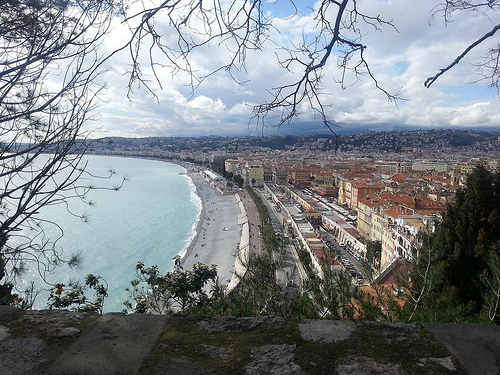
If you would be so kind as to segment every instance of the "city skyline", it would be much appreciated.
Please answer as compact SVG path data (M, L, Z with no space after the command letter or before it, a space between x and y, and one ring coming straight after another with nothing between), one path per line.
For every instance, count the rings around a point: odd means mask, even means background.
M367 48L365 54L372 72L381 86L390 93L401 92L401 99L396 103L390 102L366 75L357 82L349 76L344 89L335 82L339 70L333 55L323 71L324 97L327 113L333 122L341 127L334 129L341 133L361 130L390 130L402 128L476 128L496 130L500 124L500 103L497 90L488 88L485 82L470 84L479 79L474 65L481 62L487 48L496 44L496 39L492 38L472 51L464 60L437 80L431 88L424 88L424 81L452 62L467 46L490 30L497 23L498 15L493 14L488 18L480 12L454 14L451 23L445 26L441 16L431 17L435 3L429 0L419 2L397 1L358 1L358 10L393 22L396 29L386 26L380 32L371 27L365 27L363 41ZM86 129L93 129L92 137L119 136L129 137L170 136L306 134L326 132L320 117L315 117L313 111L304 106L300 116L280 129L275 128L280 113L273 113L266 119L268 127L263 128L252 120L252 106L271 99L267 92L278 85L286 85L295 75L278 68L275 55L280 53L279 46L289 40L295 41L314 36L314 21L304 2L295 2L300 12L292 18L292 7L285 7L281 4L265 3L263 9L281 34L271 34L262 51L249 51L244 69L233 71L234 79L222 71L208 78L193 93L189 87L189 77L181 73L172 76L166 68L157 70L162 87L155 86L151 72L144 71L146 78L150 78L157 100L143 87L135 88L127 101L127 59L118 54L111 59L109 69L102 78L107 85L97 120L88 123ZM191 60L195 71L208 74L226 62L227 46L220 44L198 50ZM117 22L105 42L107 48L112 49L120 45L126 37L125 29ZM167 36L168 30L157 19L156 27Z

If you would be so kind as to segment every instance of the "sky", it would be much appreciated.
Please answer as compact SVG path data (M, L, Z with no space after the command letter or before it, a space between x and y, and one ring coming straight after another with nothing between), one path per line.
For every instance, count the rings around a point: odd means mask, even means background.
M500 99L497 91L488 87L487 83L474 83L478 78L476 65L481 62L489 46L496 46L499 36L490 39L475 49L456 66L440 78L429 88L424 87L424 80L452 62L468 45L500 23L500 11L487 14L473 12L453 14L451 23L445 24L441 15L430 17L438 1L424 0L358 0L357 5L361 12L393 22L395 28L384 27L379 31L361 22L359 26L363 34L362 43L367 46L365 57L380 86L390 93L400 92L401 100L391 103L366 74L358 80L350 74L346 78L347 88L338 84L339 72L336 55L332 55L323 70L323 102L330 120L339 127L334 130L345 133L367 130L389 130L407 128L476 128L497 130L500 126ZM168 68L158 68L157 74L161 82L161 88L155 81L150 68L143 66L145 77L150 79L156 98L143 87L135 87L127 99L127 72L130 62L127 53L118 54L108 61L107 70L101 78L107 87L98 111L100 115L85 128L95 137L118 136L126 137L175 136L308 134L328 132L321 121L308 106L302 106L300 115L289 124L278 127L280 111L267 116L265 128L252 120L252 106L272 99L270 93L274 87L291 83L301 72L296 65L289 72L279 67L276 56L283 56L282 45L296 44L304 37L311 41L317 29L310 8L314 2L304 0L294 1L300 11L294 15L289 0L273 0L264 3L264 12L274 27L262 50L247 52L245 69L233 71L233 77L221 70L208 78L193 92L189 86L189 76L181 72L174 75ZM191 66L201 75L212 71L228 62L230 46L219 41L194 52L190 57ZM117 21L102 47L111 50L126 41L128 30ZM155 25L166 41L173 41L174 35L161 14L155 20ZM154 51L159 63L163 62L161 55Z

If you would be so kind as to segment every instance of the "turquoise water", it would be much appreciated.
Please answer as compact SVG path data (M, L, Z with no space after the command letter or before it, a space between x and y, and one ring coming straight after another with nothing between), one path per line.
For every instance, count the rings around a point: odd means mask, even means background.
M135 276L135 266L138 261L143 261L147 266L155 264L160 267L160 271L165 272L172 268L172 258L186 249L195 232L196 221L201 210L201 202L189 177L178 174L186 171L183 167L165 162L130 158L96 156L88 156L88 171L98 175L105 175L107 169L114 168L118 174L110 180L96 181L96 185L111 186L119 183L124 175L128 179L120 191L94 190L89 193L89 198L95 203L95 207L88 207L75 200L71 202L71 210L78 214L85 213L89 215L89 224L83 223L80 218L70 215L62 205L46 208L43 213L44 217L58 222L65 234L56 244L68 254L81 251L84 261L81 269L73 270L66 266L59 268L47 278L49 282L68 284L70 280L83 280L88 273L103 277L109 285L109 296L105 302L105 311L123 311L123 303L129 295L124 290ZM37 298L34 308L45 308L48 294L44 293ZM26 283L30 280L38 280L37 271L32 269L22 280ZM47 287L42 283L37 283L39 287ZM57 230L51 235L58 236Z

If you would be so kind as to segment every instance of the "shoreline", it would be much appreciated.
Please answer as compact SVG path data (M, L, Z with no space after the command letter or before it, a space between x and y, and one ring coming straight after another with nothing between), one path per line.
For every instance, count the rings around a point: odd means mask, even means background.
M186 161L147 157L132 157L137 158L163 162L179 166L186 170L180 174L186 175L191 181L195 187L195 193L200 199L202 208L194 226L195 233L189 240L189 244L176 255L180 257L180 266L185 270L191 270L194 264L201 263L208 266L215 265L217 269L218 281L221 285L226 287L226 292L232 290L246 273L246 265L251 252L260 251L260 240L255 238L251 239L254 235L250 226L258 226L259 220L255 216L255 209L249 208L249 200L245 192L242 197L236 192L232 194L222 194L215 186L211 184L201 175L202 167ZM173 262L171 268L175 268Z
M194 173L200 173L198 172L187 172L186 174L191 180L195 187L195 194L200 198L201 204L201 209L199 214L196 219L195 232L185 250L183 250L183 254L180 254L181 258L181 266L183 266L185 259L192 255L192 252L196 244L199 240L202 231L203 219L206 215L205 214L205 208L206 204L201 197L199 190L200 188L191 174Z
M189 164L173 163L186 169L185 175L190 178L196 189L195 192L201 200L202 207L195 228L196 232L181 255L180 264L184 270L191 270L194 264L201 263L209 266L216 265L220 285L234 287L239 277L235 276L235 270L238 275L244 274L244 269L238 259L238 255L241 244L249 241L243 237L248 236L248 231L244 231L242 221L247 222L246 214L242 208L238 194L223 194L219 191L202 176L199 168ZM243 213L245 217L243 221L242 217Z

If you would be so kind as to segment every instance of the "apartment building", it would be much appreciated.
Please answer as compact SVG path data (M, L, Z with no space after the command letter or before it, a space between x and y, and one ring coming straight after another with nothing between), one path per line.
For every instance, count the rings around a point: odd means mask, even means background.
M272 181L277 184L280 185L284 185L288 184L289 179L288 172L285 168L281 167L272 167Z
M239 173L240 166L242 163L243 162L237 159L226 159L224 163L224 167L226 172L231 173L235 174L233 175L239 174Z
M242 176L245 182L245 184L250 185L255 184L258 186L262 185L264 181L264 171L263 164L261 160L253 160L251 161L246 161Z
M374 182L371 180L351 180L347 181L343 181L339 187L339 203L343 204L347 204L350 208L357 209L357 202L370 195L383 191L385 188L384 184Z
M312 189L318 192L318 193L324 196L331 197L336 197L338 194L338 187L332 185L322 184L318 184L320 185L315 185Z
M414 163L413 162L412 169L414 171L429 171L433 170L439 172L445 172L449 170L450 170L450 166L447 164L434 161L429 161L421 160L423 161L418 161Z
M272 168L270 165L263 163L263 181L266 182L272 182L273 180Z
M311 171L310 169L296 168L292 168L288 171L290 182L295 185L310 185L311 183Z
M360 234L363 238L367 239L372 240L372 232L373 228L372 221L373 214L379 211L380 207L386 202L376 198L368 198L358 201L357 208L357 227Z
M332 185L333 183L333 173L331 169L315 169L311 171L310 176L315 180L313 181L317 184L323 184Z

